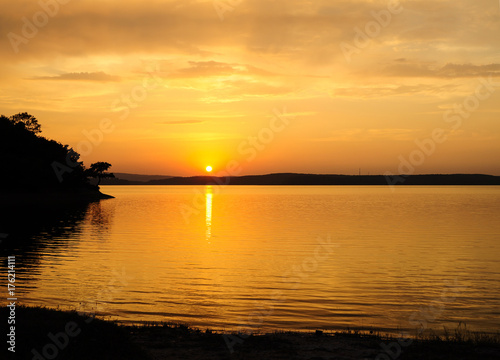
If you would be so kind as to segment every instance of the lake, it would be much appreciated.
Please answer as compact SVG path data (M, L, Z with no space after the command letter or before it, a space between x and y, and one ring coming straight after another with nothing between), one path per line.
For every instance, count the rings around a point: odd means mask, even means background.
M474 330L493 332L500 330L500 186L404 186L392 188L383 186L102 186L101 191L117 198L53 212L38 209L37 220L24 219L23 224L12 228L11 237L24 240L9 251L16 254L19 303L77 310L128 323L151 321L183 322L196 327L247 331L374 328L390 332L401 330L455 329L461 321Z

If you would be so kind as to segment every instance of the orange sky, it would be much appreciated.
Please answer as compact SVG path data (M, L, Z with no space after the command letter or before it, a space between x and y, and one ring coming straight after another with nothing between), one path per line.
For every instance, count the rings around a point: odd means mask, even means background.
M169 0L159 1L75 0L1 1L0 114L8 115L26 111L36 116L42 125L43 135L74 147L87 165L96 161L109 161L114 172L174 175L201 175L208 164L214 166L214 174L237 164L238 174L260 174L273 172L356 173L384 174L388 172L425 173L484 173L500 175L500 4L494 0L371 1L281 0Z

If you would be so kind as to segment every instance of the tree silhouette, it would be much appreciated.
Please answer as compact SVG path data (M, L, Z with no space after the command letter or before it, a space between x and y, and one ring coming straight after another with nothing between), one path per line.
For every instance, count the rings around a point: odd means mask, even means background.
M107 170L112 166L110 163L104 162L97 162L92 164L91 164L89 169L86 170L87 177L88 176L93 178L97 178L98 180L97 186L99 186L101 179L106 178L114 178L114 174L112 173L106 173Z
M23 125L25 129L33 133L33 134L37 134L41 133L41 126L38 122L38 121L34 116L29 114L26 112L22 113L20 113L10 116L9 119L14 125L19 126Z
M7 117L0 114L0 194L5 191L36 192L56 191L60 190L67 191L76 191L83 189L97 190L97 186L89 184L89 177L94 177L100 180L106 177L115 177L105 172L112 164L102 162L93 164L90 169L86 168L80 159L80 155L68 146L55 141L44 138L41 134L41 127L36 118L25 112Z

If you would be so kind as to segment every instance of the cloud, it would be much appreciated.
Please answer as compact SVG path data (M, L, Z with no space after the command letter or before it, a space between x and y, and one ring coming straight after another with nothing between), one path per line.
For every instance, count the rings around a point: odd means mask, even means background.
M174 78L185 78L200 77L213 76L228 75L233 74L237 72L241 72L241 70L235 68L233 65L211 60L213 61L201 61L203 62L189 61L190 67L184 68L178 70L173 74L168 77Z
M403 61L398 59L396 64L387 65L383 71L387 76L410 77L446 78L462 78L500 76L500 64L494 63L481 65L448 63L443 66L439 67L433 64Z
M390 128L384 129L372 129L353 128L349 129L343 129L335 131L331 136L320 137L309 139L309 141L316 142L320 142L361 141L383 140L402 141L409 141L415 139L416 134L421 130L413 129Z
M75 72L71 73L66 73L55 76L46 76L31 78L34 80L53 80L74 81L84 81L107 82L117 82L121 80L120 76L115 76L107 74L103 72Z
M169 121L159 122L159 124L170 125L187 124L203 123L205 121L201 120L180 120L178 121Z
M415 85L393 85L382 87L384 86L365 86L361 87L357 86L337 88L329 92L332 97L346 97L369 98L393 96L412 95L421 94L432 95L447 94L457 89L457 85L450 84L444 85L417 84Z
M274 65L296 63L329 67L335 62L346 63L339 46L342 41L352 43L356 34L355 28L364 29L367 23L375 21L372 14L387 11L388 1L339 1L323 0L311 1L295 0L277 1L261 0L243 1L225 15L225 21L221 22L211 1L180 0L143 2L135 0L125 2L103 1L96 5L92 2L71 2L61 8L57 15L49 19L49 24L39 29L33 38L19 44L19 53L15 54L6 36L0 44L2 55L14 62L22 58L50 58L56 56L78 56L120 54L168 54L172 56L183 55L202 58L216 54L229 55L232 61L249 58L249 55L259 55ZM405 11L391 16L390 22L359 56L371 56L377 48L386 50L380 56L408 57L409 53L421 52L444 55L458 51L465 56L471 48L493 56L500 43L498 15L498 4L479 4L475 1L465 0L458 6L455 0L423 0L419 1L400 1ZM0 15L0 33L22 35L23 17L30 19L41 9L37 2L22 0L9 3L5 2ZM222 72L231 70L216 64L200 64L197 71L203 71L203 65Z
M261 76L274 76L278 75L254 66L242 64L218 62L218 61L211 60L209 61L188 61L189 67L179 69L168 75L168 77L173 79L184 78L192 78L212 76L244 75Z
M188 61L188 66L184 66L170 72L165 78L171 88L182 88L194 89L207 95L199 99L206 103L223 103L239 101L249 97L260 97L279 96L289 94L295 91L297 86L293 85L292 76L279 74L268 71L256 66L244 64L223 62L212 60L206 61ZM172 64L165 63L166 66L172 66ZM296 75L297 79L302 76ZM307 74L302 77L309 77Z

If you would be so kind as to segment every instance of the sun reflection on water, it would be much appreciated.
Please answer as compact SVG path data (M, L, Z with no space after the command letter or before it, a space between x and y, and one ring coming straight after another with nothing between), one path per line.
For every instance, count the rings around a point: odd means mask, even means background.
M210 242L211 236L212 214L212 202L213 198L212 187L207 185L205 194L206 204L206 239L209 244Z

